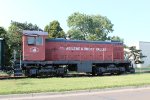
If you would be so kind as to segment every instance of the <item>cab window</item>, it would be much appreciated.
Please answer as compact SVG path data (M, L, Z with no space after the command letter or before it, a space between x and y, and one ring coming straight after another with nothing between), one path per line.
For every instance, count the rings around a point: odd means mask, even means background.
M28 45L34 45L35 43L35 37L28 37L28 40L27 41Z
M43 42L42 37L36 37L36 45L42 45Z
M27 41L28 45L42 45L43 43L43 38L39 36L37 37L35 37L31 36L33 37L29 36Z

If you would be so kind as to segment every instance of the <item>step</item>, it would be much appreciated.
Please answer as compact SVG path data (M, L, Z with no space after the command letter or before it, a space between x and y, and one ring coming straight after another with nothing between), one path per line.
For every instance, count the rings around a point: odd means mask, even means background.
M22 76L23 74L22 69L14 69L14 76Z

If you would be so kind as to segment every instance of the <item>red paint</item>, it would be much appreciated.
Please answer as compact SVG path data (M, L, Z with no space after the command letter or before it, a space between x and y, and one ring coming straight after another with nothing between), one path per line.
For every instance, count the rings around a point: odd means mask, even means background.
M86 61L90 60L91 61L109 61L118 60L122 60L124 59L123 55L123 47L122 45L106 44L98 44L84 43L80 43L64 42L46 42L46 59L47 61L64 60L71 60ZM104 51L103 49L104 47Z

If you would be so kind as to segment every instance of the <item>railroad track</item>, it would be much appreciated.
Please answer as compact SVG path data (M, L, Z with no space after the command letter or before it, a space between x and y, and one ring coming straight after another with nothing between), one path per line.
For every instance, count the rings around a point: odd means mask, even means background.
M0 80L11 79L17 79L30 78L50 78L54 77L61 78L67 78L80 77L102 77L100 76L95 76L82 74L67 74L69 75L61 76L42 76L32 77L18 76L0 76ZM101 75L104 76L114 76L116 75L104 74L106 75ZM125 75L124 73L123 75Z
M18 77L14 76L16 77L12 76L0 76L0 80L9 79L16 79L27 78L24 76L18 76L20 77L16 76Z
M41 76L33 77L19 76L14 76L4 75L0 75L0 80L11 79L16 79L29 78L48 78L57 77L61 77L63 76ZM71 77L100 77L100 76L96 76L81 74L68 74L64 76L63 75L64 78ZM144 71L140 72L135 72L135 74L142 73L150 73L150 71ZM118 75L116 74L112 74L114 75L109 74L105 74L101 76L116 76ZM121 74L123 75L127 75L130 73L124 73L126 74Z

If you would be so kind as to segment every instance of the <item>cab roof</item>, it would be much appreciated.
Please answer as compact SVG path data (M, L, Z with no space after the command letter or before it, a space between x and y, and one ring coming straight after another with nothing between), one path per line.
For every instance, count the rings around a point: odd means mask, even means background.
M48 32L38 31L33 31L27 30L23 30L23 35L48 35Z

